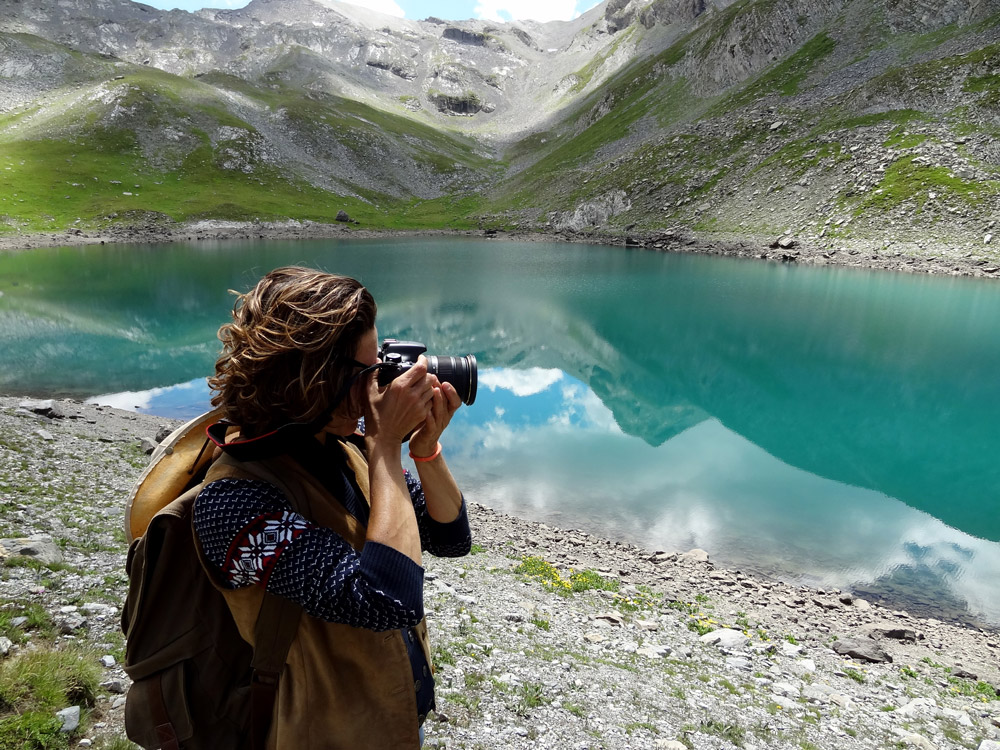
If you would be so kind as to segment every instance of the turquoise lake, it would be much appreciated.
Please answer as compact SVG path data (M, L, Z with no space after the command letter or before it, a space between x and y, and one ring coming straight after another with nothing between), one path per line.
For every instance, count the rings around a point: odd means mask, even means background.
M1000 628L1000 284L976 280L786 265L595 246L437 238L412 240L222 243L46 249L0 256L0 393L39 396L70 396L171 417L193 416L208 406L205 382L220 348L214 334L232 308L230 289L243 291L274 266L299 263L358 277L379 302L379 334L426 342L431 354L476 355L481 370L478 400L460 411L442 443L467 497L505 512L667 551L703 547L718 564L819 587L844 589L916 613Z

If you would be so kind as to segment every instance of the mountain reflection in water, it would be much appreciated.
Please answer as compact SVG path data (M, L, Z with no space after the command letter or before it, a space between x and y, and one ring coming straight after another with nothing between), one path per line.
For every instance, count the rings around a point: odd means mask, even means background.
M670 550L702 545L719 562L828 586L837 585L1000 623L1000 595L991 592L1000 540L1000 336L1000 285L994 282L806 267L555 243L488 242L439 237L427 240L216 243L39 250L0 258L0 392L88 397L98 393L126 393L123 404L148 397L155 413L187 416L205 403L204 382L220 347L214 333L233 305L228 289L247 289L265 270L294 262L361 278L379 302L379 333L425 342L432 354L476 355L484 375L479 400L456 420L447 450L471 496L512 512Z
M1000 609L995 582L1000 579L1000 545L957 531L930 515L874 490L850 486L789 466L709 417L654 445L622 431L613 414L589 387L559 370L493 368L480 370L479 395L473 408L461 408L447 433L447 457L469 498L508 513L637 543L650 549L684 550L695 547L713 551L715 561L812 586L851 590L905 604L917 612L1000 625ZM208 408L209 391L203 378L172 387L100 396L92 401L157 414L193 416Z

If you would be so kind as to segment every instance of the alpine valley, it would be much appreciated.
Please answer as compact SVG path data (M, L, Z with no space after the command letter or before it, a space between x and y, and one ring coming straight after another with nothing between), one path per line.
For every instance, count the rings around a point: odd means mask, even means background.
M927 257L949 242L995 266L999 241L992 241L1000 202L1000 0L606 0L572 22L409 20L387 16L334 0L255 0L241 10L162 11L127 0L0 0L0 236L122 227L171 227L204 220L333 223L373 229L472 229L535 232L654 245L686 236L782 238L836 251L839 243L904 248Z

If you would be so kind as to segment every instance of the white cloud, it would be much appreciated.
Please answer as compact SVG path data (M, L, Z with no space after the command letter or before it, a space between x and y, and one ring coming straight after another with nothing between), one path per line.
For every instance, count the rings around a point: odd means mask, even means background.
M499 389L508 390L519 396L529 396L542 392L562 378L563 374L561 370L555 369L532 368L525 370L519 370L504 368L494 368L480 372L478 378L479 384L493 390Z
M541 22L561 20L568 21L579 15L576 9L577 0L477 0L474 10L476 18L497 21L522 20L529 19Z

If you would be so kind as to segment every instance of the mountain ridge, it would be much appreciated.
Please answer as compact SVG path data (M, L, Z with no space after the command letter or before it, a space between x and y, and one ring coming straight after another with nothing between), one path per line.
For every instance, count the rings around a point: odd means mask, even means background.
M918 0L607 0L571 23L402 20L331 0L256 0L240 10L161 11L127 0L69 0L53 7L34 0L0 1L0 179L19 200L0 202L0 231L39 231L75 225L208 219L333 221L341 210L370 227L417 229L430 227L481 228L654 238L676 228L707 234L788 235L834 250L837 242L866 239L921 253L920 238L964 239L987 258L996 248L987 237L1000 210L1000 0L949 0L941 6ZM89 154L89 168L65 166L82 158L57 155L71 145ZM132 190L111 191L113 182L143 186ZM54 200L63 186L80 186Z

